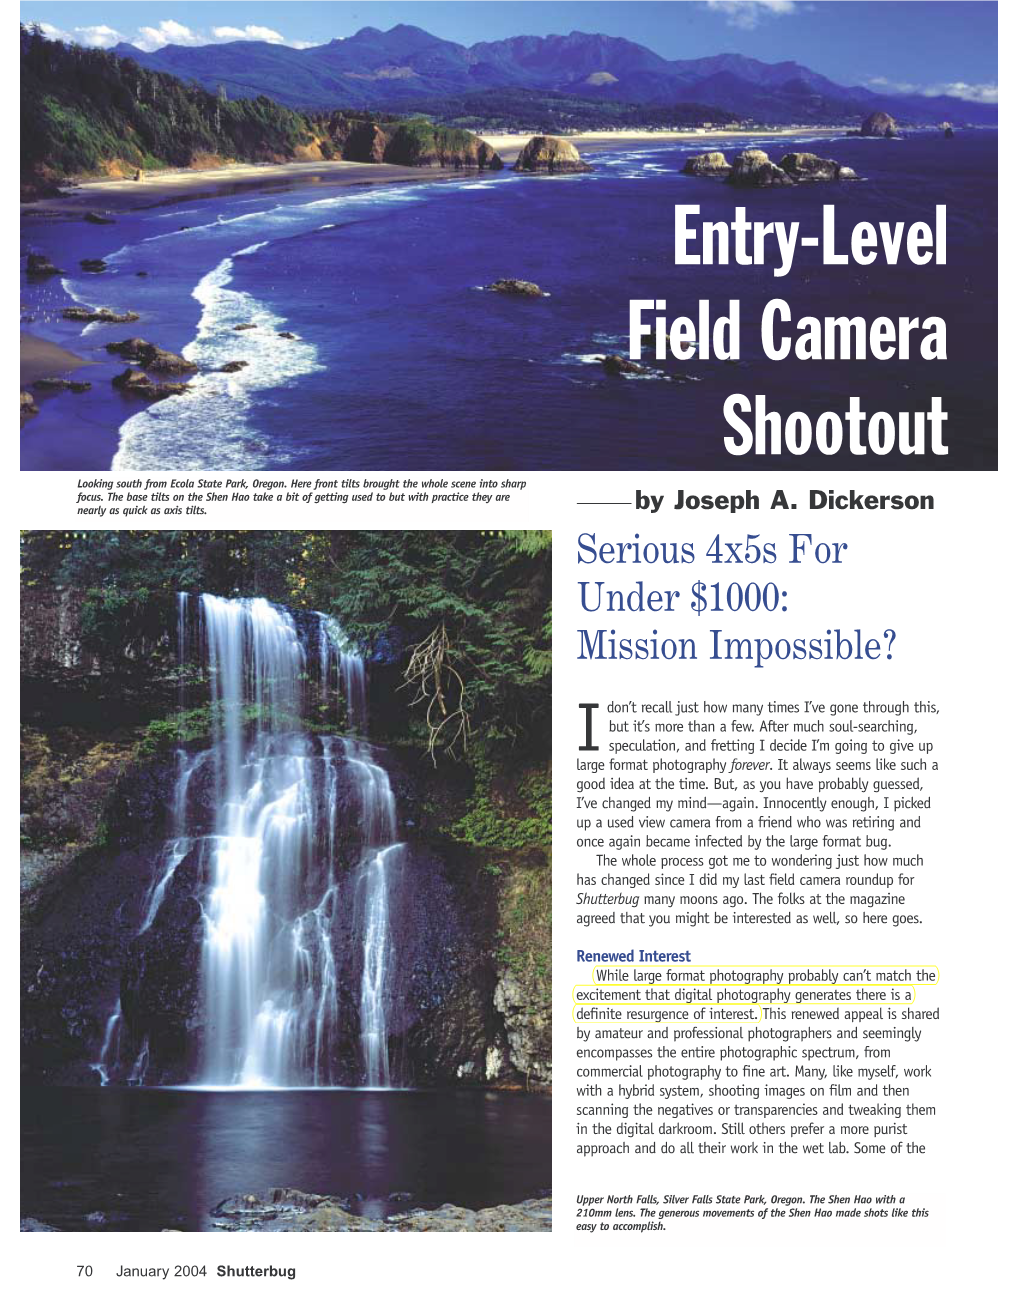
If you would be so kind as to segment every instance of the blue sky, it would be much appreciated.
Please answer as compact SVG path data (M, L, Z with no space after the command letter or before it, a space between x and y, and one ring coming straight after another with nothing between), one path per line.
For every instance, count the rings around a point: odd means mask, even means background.
M246 37L302 46L350 35L364 25L386 28L402 22L420 26L436 35L465 44L523 34L564 33L575 29L627 37L668 58L687 58L735 50L771 62L793 58L844 85L861 84L915 92L947 92L985 101L997 98L997 5L979 0L765 0L664 0L660 2L503 2L499 0L364 2L284 0L248 4L245 0L197 0L136 3L132 0L32 0L21 5L22 21L37 21L83 44L110 45L123 38L150 50L166 43L195 44Z

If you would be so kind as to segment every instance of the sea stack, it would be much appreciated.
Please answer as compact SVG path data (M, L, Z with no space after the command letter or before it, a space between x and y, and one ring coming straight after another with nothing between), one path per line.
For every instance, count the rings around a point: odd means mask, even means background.
M797 182L853 180L858 176L853 169L839 164L838 161L822 158L812 153L802 152L796 152L784 155L779 166Z
M729 175L731 168L722 152L712 151L691 156L687 159L682 170L687 175L715 177L724 177Z
M770 160L765 152L757 149L749 149L738 154L726 179L728 183L741 187L756 188L775 186L786 186L795 184L791 176Z
M895 120L889 115L883 111L875 111L865 119L860 130L861 136L893 138L898 134Z
M495 292L523 297L543 297L543 291L536 283L514 278L506 278L495 281L483 288Z
M522 150L513 168L515 172L563 174L592 172L591 166L582 160L572 143L562 138L553 136L534 136Z

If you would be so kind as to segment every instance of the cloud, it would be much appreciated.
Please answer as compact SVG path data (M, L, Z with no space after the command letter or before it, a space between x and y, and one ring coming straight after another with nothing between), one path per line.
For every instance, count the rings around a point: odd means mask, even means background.
M108 48L125 41L147 52L153 52L169 45L196 46L242 40L256 41L302 49L310 48L314 43L297 40L292 41L276 30L263 26L249 24L244 27L218 26L207 32L191 28L174 20L166 19L153 26L141 26L133 36L126 35L107 25L85 26L66 30L44 21L38 24L48 38L87 47Z
M69 42L73 42L74 38L71 34L60 29L49 23L42 22L37 24L39 28L48 39Z
M998 102L998 88L996 83L971 83L959 81L930 84L896 82L882 76L872 76L867 79L869 85L895 93L933 97L949 96L972 102L987 104L994 104Z
M80 43L102 48L110 48L125 38L114 28L104 25L96 25L76 28L75 32Z
M172 20L162 20L157 27L145 26L141 27L133 43L143 50L152 51L169 44L195 46L207 43L207 38L187 27Z
M249 25L243 29L235 27L214 27L211 34L220 41L232 41L241 40L262 41L272 44L286 44L285 38L278 32L266 27Z
M66 31L48 23L40 23L39 25L43 32L49 39L91 47L110 48L125 39L122 34L109 26L101 25L75 28L71 31Z
M706 0L706 8L723 15L727 25L744 30L754 29L759 23L768 18L793 15L799 9L808 8L812 6L799 5L795 0Z

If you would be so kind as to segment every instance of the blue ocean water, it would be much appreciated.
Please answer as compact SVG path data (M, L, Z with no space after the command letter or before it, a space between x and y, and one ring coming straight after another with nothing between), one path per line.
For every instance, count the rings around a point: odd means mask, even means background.
M992 468L996 460L996 274L997 132L960 132L951 141L931 132L893 141L847 138L727 143L727 154L760 142L774 158L799 146L855 167L862 181L748 192L678 172L697 143L651 143L591 152L592 174L546 179L502 174L392 186L307 188L188 201L122 216L115 227L27 223L25 247L45 249L62 267L75 268L80 257L105 257L111 270L95 278L80 274L24 290L33 330L88 355L93 392L50 398L23 432L23 467L114 470L713 468L747 471L756 463L724 452L723 402L730 393L764 394L779 413L842 411L853 394L868 412L925 410L933 393L943 397L949 457L882 460L882 468ZM740 204L752 219L795 221L820 235L822 204L835 204L837 238L845 251L854 222L934 221L936 204L948 205L948 266L824 267L819 250L799 251L791 274L778 278L766 267L675 267L673 260L674 206L700 204L700 220L729 220ZM944 317L948 325L948 360L912 358L886 361L768 361L762 353L758 325L763 306L778 296L799 316ZM665 299L667 316L694 315L700 298L722 314L731 298L742 301L742 360L667 361L653 377L607 377L597 355L626 351L630 299ZM111 391L112 361L102 346L129 333L184 352L204 369L242 358L250 366L233 376L204 371L187 395L143 408ZM140 312L132 327L75 327L58 319L66 297ZM536 280L547 294L536 301L482 292L479 287L502 276ZM764 459L771 469L860 465L860 459L814 455Z

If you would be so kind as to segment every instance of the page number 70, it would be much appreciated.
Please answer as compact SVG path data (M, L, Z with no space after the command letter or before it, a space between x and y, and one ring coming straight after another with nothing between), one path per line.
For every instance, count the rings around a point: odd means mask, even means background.
M83 1277L90 1278L93 1274L93 1266L89 1265L82 1265L80 1264L76 1266L78 1271L78 1278Z

